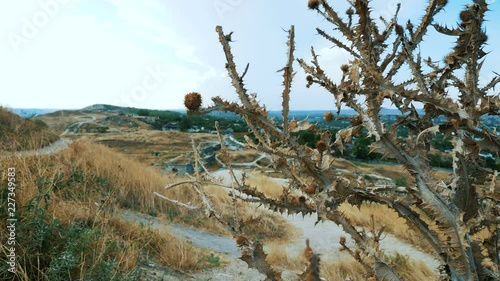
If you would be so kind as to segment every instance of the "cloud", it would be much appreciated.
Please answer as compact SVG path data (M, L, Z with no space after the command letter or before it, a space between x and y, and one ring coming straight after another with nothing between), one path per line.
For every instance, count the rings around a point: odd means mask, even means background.
M150 68L161 65L169 70L170 76L162 81L161 85L148 94L148 98L132 104L133 106L159 108L164 107L182 107L182 93L218 75L215 70L197 57L195 47L184 42L160 18L165 15L160 1L120 1L106 0L114 9L104 15L94 11L87 12L82 7L83 3L77 3L73 6L61 11L49 26L40 31L18 54L14 54L8 43L4 41L0 46L2 64L0 68L0 75L10 78L0 85L0 89L8 97L1 101L10 106L19 107L79 108L93 103L110 102L122 95L133 92L136 87L140 86ZM19 28L19 15L30 14L39 7L32 5L17 5L14 9L18 15L7 18L4 32Z
M148 93L135 100L132 106L158 108L182 108L183 95L187 92L198 91L204 96L204 101L209 101L211 96L219 95L232 100L237 99L224 67L225 59L214 30L215 24L222 24L226 32L234 31L232 49L239 72L250 62L250 69L244 80L250 92L256 92L269 109L281 109L282 73L275 73L286 61L286 33L282 32L292 24L296 26L296 57L310 61L309 47L314 45L321 63L333 81L338 82L340 78L340 65L348 61L345 53L336 48L330 49L331 44L315 32L316 25L331 32L331 25L314 12L308 11L304 3L283 0L269 1L247 1L221 0L216 2L231 5L230 9L224 12L223 18L218 15L213 1L201 2L189 7L183 2L172 0L104 0L70 1L74 4L61 5L43 28L39 28L34 36L15 53L9 41L8 33L21 33L25 24L24 18L30 20L43 9L38 3L58 3L65 0L41 0L37 2L0 2L0 33L4 35L0 43L0 75L7 78L0 85L3 103L16 107L48 107L79 108L94 103L111 103L139 92L142 86ZM334 107L333 97L317 86L305 89L305 76L299 65L295 64L296 75L293 86L291 102L294 109L326 109ZM403 4L398 21L405 23L407 18L417 19L423 14L425 3L421 1L413 1ZM147 84L149 71L160 65L168 74L154 88ZM386 10L390 15L395 9L395 1L374 0L375 10L380 14ZM424 38L422 54L448 47L443 44L436 45L432 34ZM440 19L446 22L454 22L461 5L454 2ZM496 54L492 51L483 67L486 75L494 71ZM496 32L490 27L498 23L492 11L490 17L488 32ZM499 39L491 34L488 49L494 49ZM342 13L346 8L346 2L342 1L334 7ZM278 13L285 5L288 13ZM440 59L440 50L435 59Z

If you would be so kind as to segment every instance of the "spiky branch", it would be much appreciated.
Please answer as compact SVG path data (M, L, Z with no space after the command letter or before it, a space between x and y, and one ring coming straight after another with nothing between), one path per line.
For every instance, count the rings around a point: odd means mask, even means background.
M243 200L260 203L277 212L304 213L316 212L319 218L333 221L343 227L356 243L356 249L348 251L370 258L361 261L380 280L400 280L372 238L360 233L337 208L345 201L358 206L365 201L388 205L407 221L408 226L429 242L441 264L441 280L480 280L499 279L498 218L500 214L500 197L495 182L497 175L483 166L478 154L483 148L495 152L500 151L500 140L497 134L481 126L481 117L485 115L499 115L500 96L491 92L500 81L498 76L481 86L479 78L486 53L483 48L487 38L482 26L488 6L485 0L475 0L460 13L461 22L458 27L442 26L434 22L434 18L447 4L447 0L430 0L420 21L415 23L408 21L404 27L397 22L398 6L391 20L381 19L384 26L380 27L372 16L369 0L348 1L351 6L347 12L347 21L325 0L311 1L308 6L327 20L343 37L339 38L317 28L318 33L335 46L348 52L352 59L341 67L343 74L338 84L324 71L315 50L311 48L312 59L310 64L303 59L296 60L307 75L308 88L315 83L334 96L338 113L344 105L357 111L357 116L351 118L351 126L337 132L335 143L331 143L324 137L314 150L299 144L289 133L306 130L325 135L306 121L288 120L289 101L293 76L294 27L289 29L287 61L284 68L283 113L282 129L274 120L268 118L266 108L258 103L254 95L248 95L241 76L237 73L227 37L219 25L216 29L226 57L226 67L241 104L228 102L218 97L213 98L214 105L207 108L200 108L189 113L202 114L215 110L234 112L243 117L255 137L256 142L247 137L247 145L272 156L276 169L291 177L290 187L298 190L305 196L300 200L272 199L242 183L235 187L239 191L250 196ZM334 159L330 152L331 145L340 148L364 130L375 139L372 150L395 159L413 176L415 186L407 189L407 196L399 199L389 192L351 183L348 179L338 175L330 164ZM431 145L432 135L442 133L453 138L453 172L443 185L434 175L427 156ZM452 51L443 61L422 58L418 47L431 26L443 35L457 38ZM380 117L381 108L386 101L392 102L403 114L393 124L384 124ZM393 78L402 74L403 65L411 70L411 77L397 84ZM315 281L316 275L312 265L319 265L311 252L308 275ZM410 137L403 139L397 137L397 130L404 127L411 132ZM458 88L459 99L447 95L450 87ZM415 109L418 102L424 105L424 115ZM487 232L486 238L476 238L475 234L481 231ZM447 119L443 124L436 124L435 117ZM460 69L465 69L464 77L460 78ZM332 120L332 116L325 115L325 119Z

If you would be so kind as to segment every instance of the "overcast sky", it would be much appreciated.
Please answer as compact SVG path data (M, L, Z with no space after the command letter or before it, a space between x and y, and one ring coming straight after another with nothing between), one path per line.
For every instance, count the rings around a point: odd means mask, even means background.
M310 60L310 47L314 46L324 67L335 81L339 80L340 66L350 58L316 34L315 27L331 28L316 12L307 10L307 0L206 0L192 1L166 0L61 0L20 1L12 0L0 2L0 99L0 105L16 108L60 108L75 109L98 103L157 109L182 109L185 92L200 91L206 104L212 96L219 95L234 101L236 97L224 68L225 60L215 29L215 25L222 25L225 32L234 31L232 49L241 72L248 61L251 67L246 77L246 84L250 92L255 92L270 110L279 110L282 78L276 71L284 66L287 34L283 30L295 24L296 34L296 57ZM291 109L330 109L335 106L332 97L318 87L305 88L304 74L296 63L295 68L298 72L292 88ZM500 72L500 29L500 4L494 0L489 0L491 11L487 15L487 30L489 37L487 51L491 51L483 69L484 79L493 77L492 71ZM450 49L450 39L431 31L421 49L424 57L430 56L441 60ZM426 0L405 0L398 20L403 24L410 18L416 21L423 14ZM467 1L454 0L436 20L454 27L458 20L458 12ZM373 0L375 14L389 16L395 10L396 0ZM344 0L329 1L339 11L344 12L347 7Z

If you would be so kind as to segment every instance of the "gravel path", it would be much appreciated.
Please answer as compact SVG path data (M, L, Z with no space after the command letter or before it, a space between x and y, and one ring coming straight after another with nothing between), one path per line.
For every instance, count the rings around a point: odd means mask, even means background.
M11 152L5 153L0 157L8 157L14 155L19 157L23 157L37 155L43 155L56 153L66 148L73 142L71 139L61 138L56 141L40 149L15 152Z

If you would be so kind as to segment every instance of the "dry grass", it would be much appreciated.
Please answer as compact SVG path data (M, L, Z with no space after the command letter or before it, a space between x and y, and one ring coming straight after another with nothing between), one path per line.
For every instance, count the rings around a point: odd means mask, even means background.
M325 259L320 261L321 271L321 276L329 281L344 280L368 280L369 277L371 277L370 273L364 266L357 262L354 258L347 254L341 253L338 259L334 261ZM427 279L421 279L422 281Z
M247 180L248 184L254 187L259 191L263 193L268 197L276 199L283 195L283 186L287 186L284 184L280 184L277 180L270 177L266 175L258 173L251 173Z
M411 260L409 256L396 253L393 255L388 256L389 263L393 266L392 267L403 280L413 281L428 280L436 280L438 276L434 271L430 270L428 266L424 262Z
M154 168L135 161L127 156L116 152L103 146L85 142L77 142L70 147L70 152L73 156L72 161L81 167L91 171L113 183L112 196L121 207L138 210L144 213L156 212L164 214L175 209L176 215L174 221L205 229L216 234L229 235L228 231L213 219L207 219L201 210L191 211L168 204L163 200L153 196L153 192L159 192L171 198L184 202L190 202L201 207L202 204L195 191L188 185L182 185L164 192L164 188L166 184L183 180L183 178L170 176L160 173ZM274 239L278 237L289 240L291 236L287 234L290 227L283 218L271 212L264 211L246 203L238 203L239 215L241 220L259 216L260 220L253 224L251 228L247 227L249 235L265 239ZM223 217L230 219L233 215L232 200L227 191L219 187L208 186L204 187L212 200L214 205Z
M339 209L352 221L353 225L369 228L372 227L372 216L376 229L379 229L384 226L386 232L390 233L408 243L416 246L425 251L429 251L428 245L424 240L420 239L418 235L407 226L406 221L402 218L392 209L384 205L373 203L363 203L360 209L347 203L343 203Z
M191 243L170 234L164 231L160 232L142 227L136 224L131 223L115 218L109 220L109 225L116 237L123 240L125 245L122 255L123 265L126 268L134 268L136 265L135 258L128 262L129 256L136 257L138 252L144 252L146 255L154 257L160 264L165 265L177 270L192 270L201 269L207 265L201 262L210 252L193 247Z
M44 146L56 140L57 136L49 131L45 123L35 120L25 119L11 112L5 108L0 107L0 150L13 151L36 149Z
M244 163L253 162L257 157L258 159L259 154L256 150L250 149L245 149L247 150L237 151L233 151L229 150L227 151L229 156L230 161L233 163ZM218 155L219 159L220 157L220 152Z
M49 127L49 129L57 134L61 134L69 125L79 122L86 122L95 126L108 126L111 131L123 133L126 132L132 132L141 129L147 129L151 127L140 119L142 118L134 117L129 117L126 115L122 115L112 112L82 111L80 110L62 110L36 117L45 122ZM92 135L94 134L89 134L82 130L80 135ZM131 121L133 125L130 124ZM105 118L109 117L109 119Z
M358 280L366 280L369 276L368 270L349 255L344 253L340 253L337 260L320 259L320 272L322 277L329 281ZM288 270L297 274L301 274L306 268L306 260L302 253L291 254L282 243L266 243L266 252L268 255L266 260L273 266L283 270Z
M267 241L277 241L284 242L293 240L296 236L295 228L291 225L283 218L277 214L255 204L251 204L240 202L238 204L238 214L239 220L248 221L247 225L243 227L244 234L253 239L257 239ZM207 186L205 189L211 200L223 217L230 221L234 219L234 206L228 190L215 186ZM211 232L228 236L230 232L218 224L212 224L200 225L200 227L207 229Z
M153 192L162 190L165 185L172 179L167 176L160 174L150 167L129 158L122 154L113 151L103 146L84 141L81 141L71 144L63 159L69 162L81 169L83 174L93 174L112 183L111 195L121 207L135 209L146 213L152 210L165 210L166 206L164 202L154 197Z
M352 256L342 251L335 260L325 259L320 259L320 273L322 277L329 281L358 280L368 280L372 275L371 271L358 262ZM306 265L306 261L302 253L289 253L285 245L279 242L267 242L265 251L268 255L266 260L274 267L284 270L288 270L297 274L302 273L305 269ZM432 280L436 280L437 277L435 272L431 270L421 261L413 261L407 256L396 254L387 257L390 264L394 266L396 273L404 280L411 281Z
M177 162L187 162L192 154L191 137L193 137L198 143L202 144L216 141L217 137L212 134L191 134L180 132L141 130L127 133L116 133L96 134L88 135L89 138L97 142L105 145L120 153L127 155L142 163L149 164L155 163L160 164L183 155Z
M79 267L82 271L80 275L86 270L114 258L116 268L122 272L128 272L137 266L139 256L146 255L154 259L158 264L179 270L187 271L199 269L208 266L203 258L209 253L196 248L190 244L165 232L160 233L109 217L96 203L110 204L110 210L114 204L131 207L146 213L152 210L166 210L175 208L154 197L152 191L163 191L163 186L172 179L158 173L150 167L136 162L103 146L84 141L78 141L60 153L52 155L21 157L14 156L2 159L2 172L0 176L0 182L6 182L5 163L16 169L16 201L21 224L42 223L37 217L39 213L29 213L27 208L40 193L45 193L47 200L39 200L38 206L46 209L47 217L40 217L50 228L55 227L65 238L72 229L87 229L95 234L87 246L91 248L82 253ZM49 272L44 272L49 265L45 259L45 266L22 264L19 272L39 270L35 275L26 273L23 280L47 280ZM29 260L33 253L29 248L21 248L18 253L20 260ZM185 196L183 189L169 191L169 196ZM0 237L4 242L8 234L3 226ZM114 247L120 240L124 247ZM57 227L53 219L57 219L61 225ZM185 215L181 209L176 211L181 216ZM51 246L53 241L48 241L46 245ZM24 234L23 239L29 239Z
M340 158L336 158L332 165L334 168L346 170L347 174L351 174L357 171L363 174L378 174L382 176L390 178L394 180L398 178L405 178L408 184L412 184L413 180L409 174L402 166L398 165L381 164L361 163L354 163L348 160ZM433 171L434 176L438 179L445 179L449 177L450 173L441 170Z
M299 272L305 268L305 260L301 253L290 253L287 249L286 245L281 242L275 241L273 242L269 242L265 244L265 251L268 255L266 260L273 266L279 268L283 269L287 269L295 272Z

